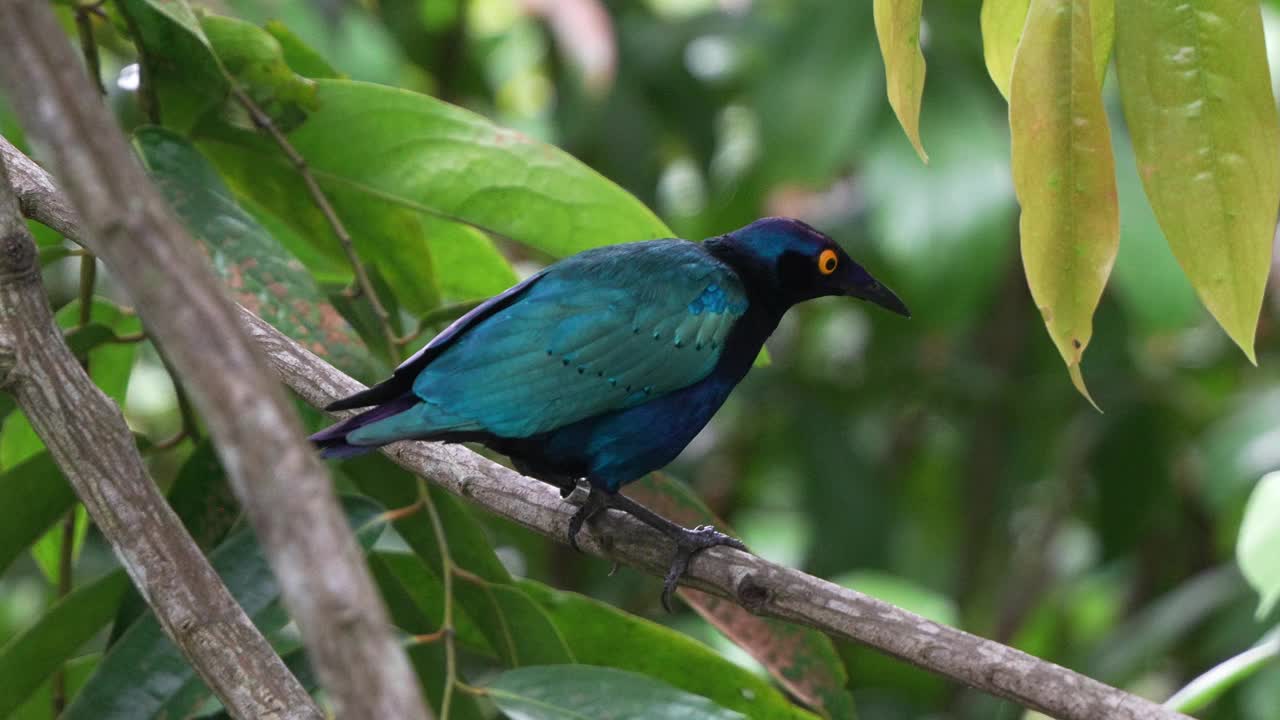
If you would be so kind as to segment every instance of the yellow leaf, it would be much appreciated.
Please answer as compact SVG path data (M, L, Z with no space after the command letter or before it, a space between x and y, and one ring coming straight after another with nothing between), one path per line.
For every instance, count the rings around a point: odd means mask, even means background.
M885 67L888 100L901 125L922 161L928 163L928 157L922 146L919 134L919 117L925 78L925 62L920 46L921 0L874 0L874 21Z
M1009 85L1015 53L1024 27L1030 0L984 0L980 14L980 20L985 60L988 72L997 88L1007 100L1009 96ZM1090 5L1091 29L1096 74L1099 85L1103 83L1114 42L1114 0L1092 0Z
M1022 211L1020 222L1022 256L1031 293L1077 388L1088 398L1079 364L1092 335L1092 318L1118 251L1119 217L1110 133L1097 79L1089 0L1032 0L1012 71L1010 107L1014 185Z
M1268 273L1280 194L1280 123L1272 94L1259 5L1252 0L1200 0L1184 3L1131 0L1117 5L1117 66L1124 111L1146 194L1173 252L1208 310L1253 363L1255 332Z

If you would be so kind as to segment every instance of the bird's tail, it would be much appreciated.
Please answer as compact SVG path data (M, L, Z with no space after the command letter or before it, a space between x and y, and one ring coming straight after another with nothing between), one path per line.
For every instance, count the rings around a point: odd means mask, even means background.
M348 437L352 432L381 421L387 420L411 408L419 402L417 397L408 393L364 412L341 421L312 435L309 439L320 451L321 457L327 459L343 459L365 454L393 440L388 439L377 442L351 442Z

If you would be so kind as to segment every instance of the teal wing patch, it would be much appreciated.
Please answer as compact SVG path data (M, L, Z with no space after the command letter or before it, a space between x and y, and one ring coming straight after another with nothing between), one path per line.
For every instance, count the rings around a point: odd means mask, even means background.
M415 380L413 390L424 402L402 419L427 433L454 431L484 431L505 437L528 437L592 416L630 407L700 381L712 371L721 355L726 337L748 304L738 275L692 243L671 240L646 242L585 253L554 266L519 301L483 320L425 367Z

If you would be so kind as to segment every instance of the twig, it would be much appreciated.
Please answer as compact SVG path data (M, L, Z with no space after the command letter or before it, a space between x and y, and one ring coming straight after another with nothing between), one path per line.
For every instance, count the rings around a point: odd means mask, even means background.
M354 720L385 718L412 720L428 717L417 680L392 630L385 610L335 496L327 472L305 440L300 420L282 391L265 370L260 353L245 335L236 312L193 238L176 219L141 168L114 121L84 77L48 4L39 0L1 0L0 5L0 69L8 98L28 131L44 148L86 230L79 239L103 259L132 298L152 337L173 362L207 424L236 497L248 515L280 585L285 606L297 624L311 660L339 717ZM198 618L197 626L220 616L211 614Z
M453 321L480 305L486 299L476 299L439 306L423 314L418 320L414 329L397 338L395 342L399 346L407 345L426 329Z
M737 603L755 613L811 626L832 636L865 644L929 671L1064 720L1126 719L1167 720L1186 717L1149 701L1009 647L931 621L874 598L729 548L713 548L698 555L691 564L686 583ZM556 541L563 542L574 509L564 503L556 489L490 461L460 445L402 442L383 450L393 461L460 497ZM360 390L364 386L309 352L242 307L239 318L282 380L310 405L318 408ZM661 577L668 567L670 548L663 537L628 516L610 513L579 535L581 546L587 551ZM65 200L36 181L27 185L32 194L23 202L35 220L66 223Z
M94 38L91 14L98 9L98 4L92 5L76 6L74 16L82 51L90 77L101 95L106 96L106 91L101 78L101 67L98 49Z
M223 72L232 94L250 116L255 126L272 138L303 181L314 203L321 212L340 243L352 268L356 283L357 294L367 298L384 334L390 359L393 363L399 359L401 346L391 325L389 313L382 303L354 246L352 238L335 210L313 175L306 160L292 145L271 119L248 95L230 74Z
M424 481L418 477L418 488L421 502L427 511L441 556L443 592L443 611L441 627L438 632L442 634L445 646L446 664L446 676L441 704L441 720L449 720L453 693L458 681L454 616L453 580L457 566L452 558L443 524Z
M38 269L34 243L27 230L0 161L0 387L13 395L152 609L165 631L236 718L256 718L271 714L293 720L319 720L321 713L228 591L147 474L119 409L96 387L66 345L50 311Z

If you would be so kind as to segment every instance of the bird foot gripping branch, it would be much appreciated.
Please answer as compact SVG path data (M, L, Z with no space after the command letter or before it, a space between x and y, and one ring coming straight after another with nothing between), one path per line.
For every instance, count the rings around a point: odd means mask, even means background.
M707 526L685 529L618 493L622 487L671 462L708 422L747 371L786 311L799 302L826 296L847 296L869 301L908 317L904 303L846 254L832 239L796 219L768 218L699 244L674 238L595 248L554 264L465 314L399 367L389 380L330 405L327 410L369 409L311 436L326 458L351 457L401 439L478 442L510 457L522 472L559 487L566 498L583 477L591 487L587 500L570 521L569 540L573 547L582 524L602 509L620 509L658 530L676 543L676 554L664 584L663 603L670 610L670 596L695 553L721 544L745 550L742 543Z

